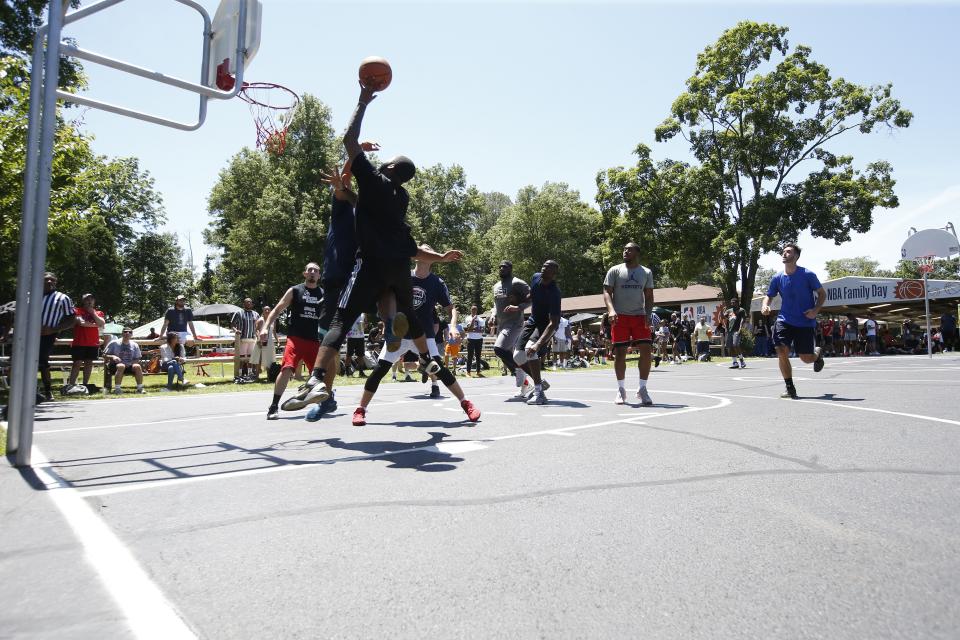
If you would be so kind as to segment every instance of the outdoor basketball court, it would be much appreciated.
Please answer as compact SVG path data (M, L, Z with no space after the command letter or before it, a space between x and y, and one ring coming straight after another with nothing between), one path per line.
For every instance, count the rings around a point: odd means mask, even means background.
M742 372L711 363L662 366L650 375L654 407L615 406L612 371L551 374L550 404L539 408L510 401L512 377L460 380L484 416L470 427L453 399L429 400L417 383L383 385L361 429L349 425L360 387L341 388L338 413L314 424L303 421L301 412L267 423L265 393L131 398L45 405L37 422L34 489L12 468L2 470L8 531L2 562L5 634L33 637L269 637L492 637L956 637L960 565L960 423L956 411L960 356L831 359L821 375L796 368L799 402L779 399L782 385L774 360L754 361ZM636 382L636 369L628 369L628 389Z

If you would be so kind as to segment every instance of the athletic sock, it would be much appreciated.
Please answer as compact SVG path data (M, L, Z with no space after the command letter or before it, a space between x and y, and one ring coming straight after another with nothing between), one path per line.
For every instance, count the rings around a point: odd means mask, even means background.
M647 385L647 380L641 379L639 381L639 389L645 389Z
M619 379L617 380L618 388L621 390L625 390L625 380L623 379Z
M279 402L280 399L282 394L274 394L272 404L271 406L278 406Z

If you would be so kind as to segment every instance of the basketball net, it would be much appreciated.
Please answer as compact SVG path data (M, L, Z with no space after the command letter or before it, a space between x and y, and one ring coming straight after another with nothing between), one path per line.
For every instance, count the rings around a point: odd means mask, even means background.
M918 257L913 260L917 268L921 273L926 274L933 273L935 256L929 255L931 256L924 256Z
M256 128L256 147L276 156L283 154L287 143L287 131L292 119L292 115L300 100L298 95L291 90L279 84L264 82L245 83L237 97L247 103Z

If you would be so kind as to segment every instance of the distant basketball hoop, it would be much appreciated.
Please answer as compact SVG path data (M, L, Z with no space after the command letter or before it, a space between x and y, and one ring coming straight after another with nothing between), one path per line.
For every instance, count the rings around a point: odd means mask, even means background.
M914 258L913 261L919 271L924 274L933 273L935 256L930 255L928 256L922 256Z

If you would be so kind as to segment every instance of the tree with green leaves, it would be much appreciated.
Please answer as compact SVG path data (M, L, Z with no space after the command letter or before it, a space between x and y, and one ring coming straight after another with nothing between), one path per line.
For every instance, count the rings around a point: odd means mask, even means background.
M578 191L570 189L565 183L547 183L540 189L529 185L518 192L513 204L506 208L486 235L485 242L490 249L493 265L504 259L512 261L514 275L526 280L548 259L558 260L560 266L559 283L565 297L597 293L601 288L604 270L601 249L603 243L600 213L581 200ZM492 304L492 286L498 275L492 267L484 279L485 307Z
M192 281L192 274L182 263L182 250L174 233L147 232L138 235L123 255L123 281L127 288L125 320L140 325L162 315L172 304L176 296L188 290Z
M0 57L13 56L26 60L32 56L34 38L38 28L47 21L49 0L5 0L0 6ZM58 83L60 88L69 90L81 87L84 83L81 65L75 60L61 56ZM70 0L69 7L74 8L80 7L80 0Z
M838 245L849 240L851 232L868 232L876 209L898 206L890 164L883 161L871 162L861 169L855 168L853 157L830 150L845 133L906 128L913 116L893 97L891 85L863 86L832 76L828 67L814 60L809 46L789 47L786 27L745 21L726 31L697 57L695 73L687 80L686 89L673 103L670 116L654 131L657 142L680 136L688 142L701 172L697 181L712 205L699 210L678 209L677 226L692 218L694 235L710 229L700 240L721 269L719 281L727 297L737 290L753 291L760 256L796 239L802 230L834 240ZM625 197L620 207L646 206L646 202L633 203ZM668 253L686 248L671 245L658 248ZM657 185L651 176L647 185Z
M826 261L825 266L829 279L835 279L848 276L879 277L888 277L892 276L892 272L880 269L878 261L873 260L866 256L859 256L851 258L842 258Z
M330 109L313 96L305 95L292 117L288 131L287 148L281 156L243 148L221 172L209 198L208 207L212 220L204 234L205 243L219 250L218 276L229 285L232 296L238 299L246 296L273 304L299 275L308 261L321 261L330 214L330 192L320 180L320 174L338 163L340 152L330 121Z

